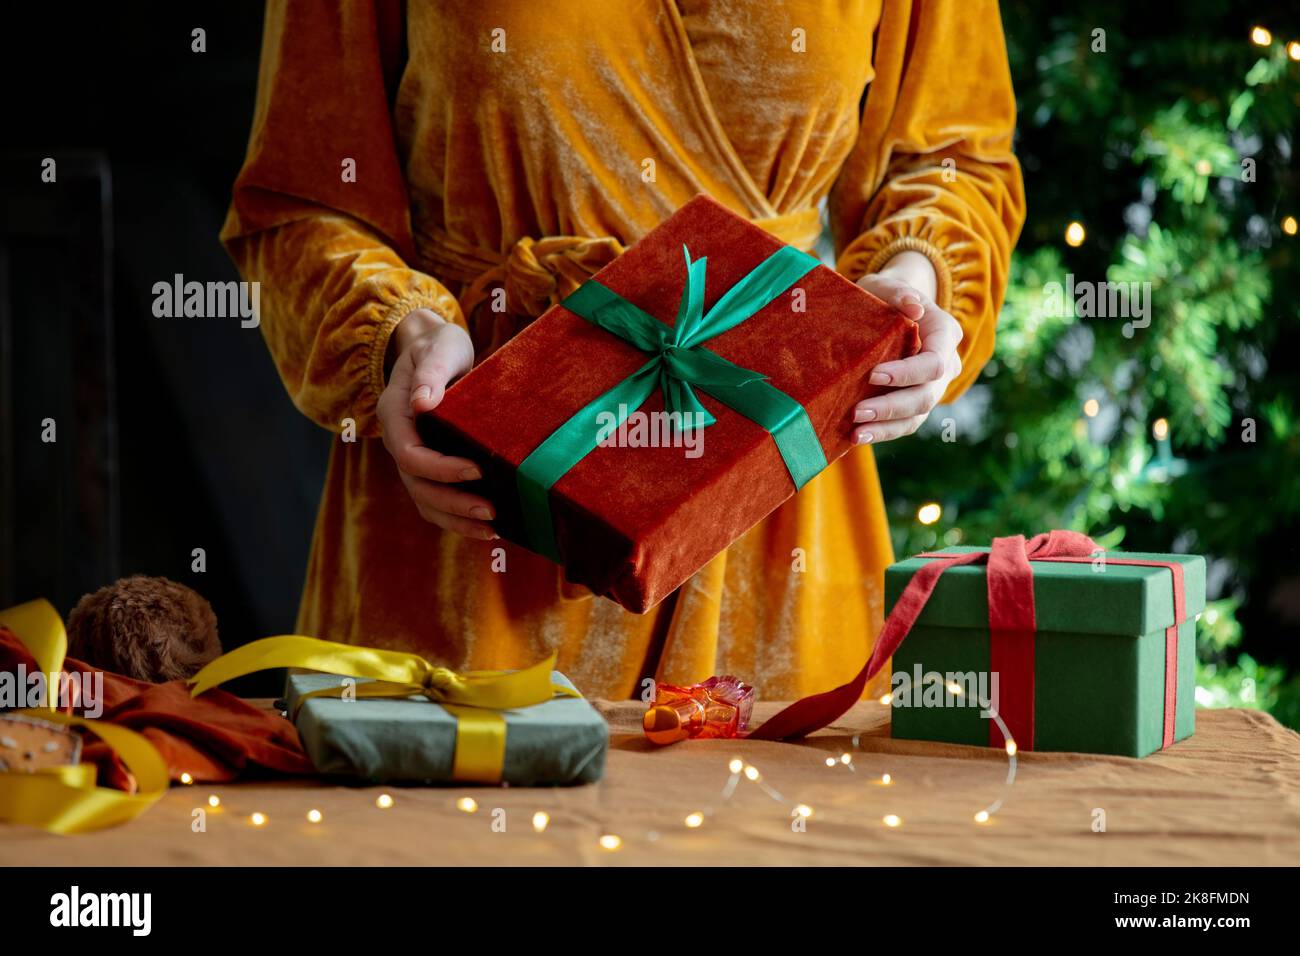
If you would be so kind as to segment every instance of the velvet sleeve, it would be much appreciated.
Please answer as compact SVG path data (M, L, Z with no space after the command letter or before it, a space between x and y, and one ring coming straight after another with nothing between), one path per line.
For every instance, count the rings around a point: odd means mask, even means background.
M401 45L400 3L312 4L290 0L273 0L267 7L256 104L248 148L221 237L245 280L259 283L260 326L281 377L296 407L317 423L337 432L350 417L362 436L377 435L376 404L384 386L384 359L391 333L403 316L417 308L428 308L449 321L465 324L454 296L434 278L408 266L413 257L408 199L391 126L389 91L396 77Z
M1021 171L1012 151L1016 103L996 0L885 0L877 33L873 80L867 93L858 140L831 193L830 210L840 272L854 279L880 269L893 255L906 250L922 252L933 262L938 280L936 303L956 318L965 332L959 351L964 367L943 398L950 402L964 392L992 354L996 321L1006 287L1010 255L1026 213Z

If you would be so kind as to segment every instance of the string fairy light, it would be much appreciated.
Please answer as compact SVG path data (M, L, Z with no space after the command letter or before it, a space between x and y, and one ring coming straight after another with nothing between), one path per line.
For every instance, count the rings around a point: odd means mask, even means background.
M389 793L382 793L376 798L375 803L376 807L380 809L390 809L394 804L394 799Z
M222 804L219 796L213 794L208 797L207 802L210 808L217 808Z
M249 817L250 824L255 827L261 827L265 825L270 821L267 815L261 812L253 812Z
M1000 715L986 700L977 696L976 700L1002 732L1009 761L1008 774L1001 794L991 804L972 815L977 825L987 825L1004 804L1007 792L1015 779L1017 746ZM741 780L752 782L774 802L786 803L785 797L768 783L755 765L733 755L727 762L728 776L720 794L721 802L725 804L733 798ZM681 824L688 830L700 829L715 812L711 806L685 814ZM624 838L615 832L601 831L597 839L598 846L605 851L618 851L625 846ZM838 757L830 755L825 758L827 768L842 766L856 773L852 750L843 750ZM545 810L536 810L532 817L532 828L539 834L547 831L551 818ZM791 816L806 820L814 816L814 808L807 803L797 803L790 810ZM461 797L456 802L457 809L467 813L477 812L478 804L472 797ZM894 812L881 817L883 825L891 829L903 826L903 818ZM393 805L393 797L385 792L376 799L376 806L385 809ZM892 786L894 778L886 771L875 782L881 786ZM255 813L249 820L256 826L263 826L267 821L265 814ZM957 696L963 693L961 686L951 681L946 685L949 692ZM656 829L645 832L646 842L656 842L661 835ZM861 735L856 733L851 739L853 750L860 749ZM884 694L879 700L884 705L892 704L892 694ZM319 811L311 810L307 817L314 822L319 822Z
M179 781L184 785L192 785L195 779L187 772L183 772L180 776Z
M309 822L315 824L320 823L323 819L323 813L318 809L313 808L308 811L306 817Z
M1072 221L1067 226L1065 232L1065 240L1067 244L1072 247L1078 247L1082 245L1086 238L1086 230L1082 223L1077 221Z
M988 824L1003 805L1016 776L1018 746L1001 716L989 701L975 693L974 700L996 725L1004 738L1004 750L1008 757L1008 773L998 797L991 803L974 814L974 822L981 825ZM965 689L957 681L949 680L944 685L948 693L956 697L965 696ZM848 765L851 771L855 768L843 757L852 756L846 751L838 761L833 757L824 758L827 768L833 768L838 764ZM901 825L902 821L896 814L889 814L881 821L891 828ZM876 782L880 786L893 786L893 776L885 771ZM853 749L859 749L862 735L856 733L852 738ZM882 704L889 704L892 696L887 694L879 698Z
M1265 27L1258 25L1252 27L1250 36L1253 43L1259 46L1269 46L1273 38L1271 32Z

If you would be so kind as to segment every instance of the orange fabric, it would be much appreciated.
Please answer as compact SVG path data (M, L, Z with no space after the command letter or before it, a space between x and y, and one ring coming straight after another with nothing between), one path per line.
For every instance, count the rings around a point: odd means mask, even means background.
M135 730L148 739L160 752L174 781L187 772L197 782L232 781L254 767L290 774L310 774L315 772L291 723L272 711L252 705L219 688L192 699L184 680L154 684L103 671L103 710L98 719ZM133 779L108 745L88 735L82 753L83 761L97 764L100 785L133 790ZM16 673L21 664L30 675L38 666L16 634L0 626L0 671ZM63 672L82 674L88 679L99 670L69 657L64 661Z
M721 0L653 0L606 17L575 0L546 4L339 4L336 8L277 0L268 7L254 128L222 238L247 279L262 282L261 327L292 399L314 422L339 433L351 418L362 441L334 443L296 629L332 640L411 649L459 669L520 666L558 649L560 667L589 696L628 697L643 676L687 684L724 670L747 676L768 698L799 696L843 683L869 652L882 615L882 574L892 555L880 486L870 449L857 448L711 563L655 611L640 617L563 585L553 564L512 546L450 536L421 522L376 434L385 348L394 325L418 305L468 327L482 356L700 191L804 249L817 239L817 205L828 198L843 272L855 278L890 248L917 248L931 256L942 278L941 296L966 328L964 388L987 356L1011 246L1023 215L1022 187L1010 147L1014 109L996 3L794 0L775 13ZM477 307L494 286L506 289L507 313ZM395 59L403 26L409 57Z

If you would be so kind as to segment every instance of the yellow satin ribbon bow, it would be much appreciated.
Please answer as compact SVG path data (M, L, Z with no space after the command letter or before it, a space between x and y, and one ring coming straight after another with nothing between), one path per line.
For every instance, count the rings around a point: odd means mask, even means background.
M555 654L523 670L458 672L432 664L416 654L337 643L300 635L285 635L253 641L212 661L190 679L194 696L229 680L262 670L283 667L308 669L348 677L372 679L351 689L358 698L402 698L421 695L440 705L457 719L457 732L452 774L457 781L492 783L500 782L505 760L507 723L501 711L538 705L558 696L580 696L575 690L552 682ZM301 697L298 706L310 697L342 696L346 689L342 686L314 691Z
M131 730L102 721L65 715L56 709L58 682L67 648L66 632L61 617L49 602L41 599L0 611L0 623L9 628L29 650L46 679L46 708L15 711L48 722L89 729L111 747L135 778L138 790L135 794L96 786L96 769L93 763L43 768L33 773L0 772L0 819L63 834L87 832L127 822L144 812L169 789L168 769L161 755L145 737Z

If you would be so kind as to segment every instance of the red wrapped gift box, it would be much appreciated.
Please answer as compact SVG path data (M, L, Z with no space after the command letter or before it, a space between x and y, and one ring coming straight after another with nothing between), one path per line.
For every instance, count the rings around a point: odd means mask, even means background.
M796 492L795 470L769 430L715 398L708 382L695 381L694 395L717 422L703 429L702 453L690 458L681 441L629 448L615 432L613 443L593 448L540 493L543 512L548 504L553 538L541 547L536 530L536 495L530 517L518 474L522 462L594 400L637 374L661 367L654 351L645 351L587 317L571 311L586 292L612 290L647 315L641 319L671 339L694 259L705 325L717 301L770 258L803 261L808 270L792 283L773 285L780 294L736 325L699 343L712 354L767 379L730 394L780 391L802 407L813 457L833 462L851 448L854 403L884 389L868 384L869 371L881 362L914 354L920 346L916 324L840 275L783 246L776 238L702 195L691 201L593 277L593 282L547 312L451 387L439 407L419 421L423 441L440 452L467 457L482 466L484 479L462 486L491 500L498 513L493 526L502 537L561 559L567 578L640 613L652 607ZM661 421L666 405L658 384L637 410Z

